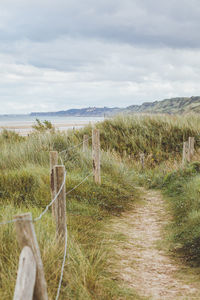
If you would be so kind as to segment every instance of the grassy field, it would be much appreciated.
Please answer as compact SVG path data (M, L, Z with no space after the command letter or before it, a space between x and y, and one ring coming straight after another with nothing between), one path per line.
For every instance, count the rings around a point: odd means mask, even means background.
M196 141L196 151L200 145L200 117L195 115L177 116L142 115L140 116L119 116L97 124L101 134L101 166L102 182L101 186L94 184L91 174L87 180L74 191L67 196L67 219L69 235L68 254L64 272L63 282L60 299L141 299L134 291L127 288L112 272L113 257L112 246L121 236L109 234L106 229L113 215L118 216L140 198L138 191L135 187L139 185L149 188L160 188L167 197L171 214L173 216L172 225L168 230L173 251L182 255L186 261L198 266L200 262L200 217L200 167L198 150L192 164L181 165L182 146L184 141L190 136L194 136ZM20 137L13 132L3 131L0 136L1 151L0 156L0 200L1 206L0 221L12 219L14 215L30 211L34 218L38 216L50 201L49 156L49 151L54 150L60 151L68 149L62 156L67 172L66 191L70 190L85 178L92 170L91 150L83 154L81 146L72 148L73 145L78 145L82 140L85 133L91 137L92 128L89 126L83 129L71 131L68 135L51 129L46 131L36 132L27 137ZM49 299L55 299L60 273L64 249L55 242L55 226L50 210L35 226L43 260L48 287ZM14 227L11 223L0 227L0 299L12 299L13 294L20 251L17 245ZM139 160L140 153L145 153L145 165L143 170ZM88 141L91 149L91 140Z
M109 152L102 152L101 160L102 168L102 186L95 185L91 175L83 184L67 196L68 250L60 299L134 299L141 299L131 290L125 287L112 273L112 266L110 259L113 254L111 250L113 242L120 237L111 235L104 231L104 227L113 215L117 216L129 207L132 202L137 200L139 196L133 186L133 172L122 161L120 157ZM50 201L49 156L49 150L59 150L68 149L62 156L67 172L66 191L70 190L85 178L92 170L91 150L83 154L81 147L71 149L72 145L79 144L78 132L71 132L67 137L64 133L46 132L33 134L26 138L22 138L11 132L4 131L0 136L1 151L0 158L0 200L1 206L0 221L9 220L16 214L31 211L35 219ZM55 225L50 211L42 219L35 224L36 232L41 251L48 288L49 299L55 299L61 268L64 248L55 241ZM15 283L20 251L17 244L14 226L10 224L0 227L0 299L12 299Z
M154 188L162 190L168 202L169 209L172 216L172 223L168 230L168 234L170 241L170 249L179 255L184 260L194 266L200 267L200 181L200 116L193 114L179 116L159 115L148 115L122 116L100 123L98 126L102 133L101 134L103 149L117 152L125 163L134 171L133 178L134 182L147 188ZM196 151L191 163L182 164L182 155L183 141L187 141L190 135L195 137L195 147ZM145 165L143 170L139 158L140 152L145 154Z

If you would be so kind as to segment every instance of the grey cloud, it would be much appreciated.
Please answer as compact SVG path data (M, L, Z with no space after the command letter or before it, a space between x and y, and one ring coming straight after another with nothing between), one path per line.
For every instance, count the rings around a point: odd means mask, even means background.
M61 0L53 1L13 1L2 2L0 6L5 15L10 15L2 20L2 30L0 26L0 37L5 40L6 36L10 39L27 39L37 41L46 41L58 38L62 36L93 38L125 43L154 46L184 47L199 47L200 45L198 34L200 29L199 17L200 15L200 5L198 0L172 0L168 1L146 0L110 0L92 1L88 0L84 1L72 0L65 1ZM5 32L5 25L7 29Z
M64 56L59 63L56 59L54 63L58 68L45 68L34 66L30 64L13 63L13 55L0 55L0 101L7 104L2 106L0 112L3 113L11 111L11 105L8 103L18 103L19 105L13 106L12 112L43 111L48 111L93 105L98 106L106 105L113 106L124 106L145 101L151 101L174 96L190 96L199 94L200 68L200 51L194 50L150 49L146 49L139 47L133 47L129 45L116 45L113 49L113 44L106 44L93 41L75 41L71 40L72 47L68 58L76 61L76 56L81 62L79 68L73 68L73 62L70 68L66 65L63 68L60 64L65 63ZM29 53L30 57L38 57L38 64L45 59L45 56L41 56L41 49L45 52L51 44L55 56L58 49L62 49L64 45L65 41L62 40L55 45L49 42L43 49L41 44ZM50 64L54 56L46 57L46 65ZM83 56L79 55L79 49L83 49ZM90 53L95 53L98 59L96 60ZM28 45L32 50L35 45ZM27 46L23 54L27 53ZM19 49L23 49L23 44ZM65 42L69 43L70 39ZM16 56L19 59L18 53Z
M175 96L190 96L199 94L200 69L200 44L198 35L200 27L199 15L200 9L197 0L171 0L167 1L145 0L113 0L107 1L87 0L83 1L47 0L16 0L1 0L0 8L0 113L39 111L48 111L93 105L123 106Z

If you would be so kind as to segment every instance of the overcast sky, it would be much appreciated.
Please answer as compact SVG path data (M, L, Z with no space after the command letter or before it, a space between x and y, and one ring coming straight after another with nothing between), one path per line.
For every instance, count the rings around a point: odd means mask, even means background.
M84 0L0 0L0 113L25 113L33 111L51 111L92 106L117 106L121 107L178 96L195 96L200 95L200 4L199 0Z

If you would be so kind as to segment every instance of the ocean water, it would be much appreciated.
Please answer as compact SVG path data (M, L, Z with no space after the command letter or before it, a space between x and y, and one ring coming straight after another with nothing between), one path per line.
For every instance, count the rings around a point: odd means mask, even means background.
M66 130L72 128L78 128L82 127L87 124L92 123L100 122L105 118L101 117L72 117L46 116L42 116L37 118L41 121L47 120L49 121L59 129L62 130ZM23 135L25 135L32 130L31 127L36 121L36 117L31 116L27 115L18 116L12 115L14 116L0 116L0 129L1 131L4 127L5 128L9 130L13 130ZM64 126L64 124L66 124L69 126Z

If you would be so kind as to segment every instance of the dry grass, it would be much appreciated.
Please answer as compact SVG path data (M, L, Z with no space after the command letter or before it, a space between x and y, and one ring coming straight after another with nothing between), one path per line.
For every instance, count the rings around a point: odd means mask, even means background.
M60 299L109 299L133 299L134 292L122 286L119 280L112 279L112 267L109 261L112 254L110 250L111 245L104 237L104 225L113 214L118 215L133 201L138 198L137 193L132 186L131 173L122 162L118 160L110 154L102 153L102 186L96 186L91 177L75 191L67 197L67 217L69 238L68 255L65 267ZM34 217L38 216L50 200L49 167L49 149L62 150L70 146L73 140L77 142L78 138L59 133L45 134L35 134L29 137L17 140L16 136L2 137L0 163L1 168L0 177L0 200L1 206L0 221L10 219L16 214L32 211ZM63 247L58 244L55 239L55 225L52 219L50 210L42 219L35 224L36 232L41 251L48 288L49 299L54 299L56 294L63 256ZM13 298L13 294L20 251L16 239L15 231L13 225L0 226L0 299L8 300ZM70 149L64 157L67 174L66 191L70 190L82 180L92 170L91 153L89 152L83 155L82 151Z

